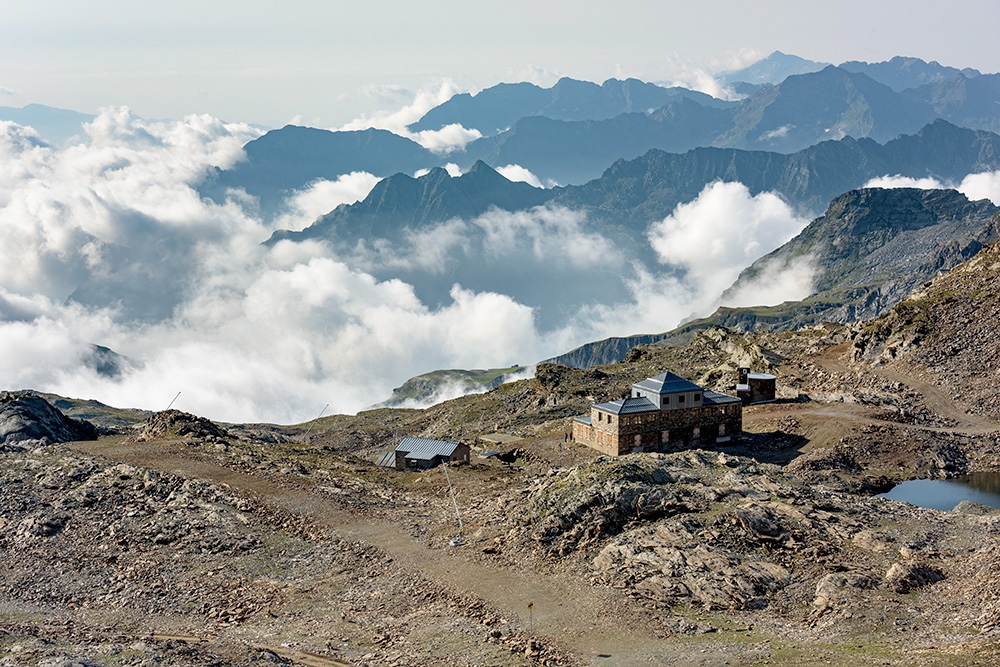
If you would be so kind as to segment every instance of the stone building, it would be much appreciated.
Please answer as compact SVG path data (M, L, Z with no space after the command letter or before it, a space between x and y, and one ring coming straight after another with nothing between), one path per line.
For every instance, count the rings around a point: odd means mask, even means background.
M605 454L615 456L636 452L670 451L725 442L742 435L742 402L738 398L705 389L670 372L667 372L634 384L629 398L593 405L590 416L578 417L573 421L573 439Z
M394 467L398 470L423 470L435 467L444 462L463 461L468 462L470 450L469 445L463 443L411 437L404 437L393 453Z
M739 378L736 388L737 397L741 399L744 405L750 405L758 403L769 402L776 400L776 376L770 374L750 372L750 367L742 367L738 368Z

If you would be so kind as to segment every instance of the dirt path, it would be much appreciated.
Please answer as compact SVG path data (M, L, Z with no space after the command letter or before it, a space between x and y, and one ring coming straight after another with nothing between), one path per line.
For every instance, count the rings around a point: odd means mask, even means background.
M882 365L878 367L867 367L867 371L874 374L891 383L901 383L920 395L927 409L938 416L954 422L954 426L946 427L912 426L927 431L957 433L972 435L981 435L1000 431L1000 423L989 418L967 412L957 405L951 395L937 386L926 381L901 369ZM816 363L827 372L853 374L858 372L843 362L843 358L846 353L850 343L842 343L828 348L815 358ZM844 415L849 419L857 419L858 415Z
M617 614L625 600L618 590L593 587L568 574L538 574L526 569L515 572L468 559L464 550L475 549L473 545L454 548L429 546L425 539L415 539L406 530L386 520L355 517L335 503L311 493L307 485L293 478L282 479L280 483L255 475L241 473L200 458L182 444L171 446L158 443L154 449L147 445L110 440L73 443L72 448L88 455L226 485L238 493L253 494L274 506L308 518L345 539L365 542L381 548L406 569L457 591L468 591L496 606L510 616L520 618L526 630L529 623L528 602L533 603L532 616L535 634L554 636L587 663L609 666L626 666L652 661L655 665L678 650L644 628L629 626L627 617ZM719 646L721 665L725 646ZM715 664L709 648L708 664ZM462 482L460 477L454 481L458 487Z

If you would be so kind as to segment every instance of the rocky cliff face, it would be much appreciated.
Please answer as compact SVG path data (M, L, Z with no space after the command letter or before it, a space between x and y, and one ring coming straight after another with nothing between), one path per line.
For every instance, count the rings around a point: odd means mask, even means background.
M971 260L928 282L881 317L862 326L853 344L853 356L856 361L924 371L953 398L978 413L1000 418L1000 395L997 391L997 378L1000 371L1000 337L996 334L1000 319L1000 296L995 289L1000 276L1000 244L994 243L984 249Z
M35 448L55 443L97 439L97 429L88 422L75 420L65 416L44 399L31 392L0 392L0 451Z

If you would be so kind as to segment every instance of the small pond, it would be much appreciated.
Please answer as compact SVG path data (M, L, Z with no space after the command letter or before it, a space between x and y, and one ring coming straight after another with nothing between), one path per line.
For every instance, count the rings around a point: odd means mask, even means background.
M888 492L877 496L902 501L920 507L950 511L963 500L1000 509L1000 473L978 473L954 478L936 480L928 479L914 480L901 483Z

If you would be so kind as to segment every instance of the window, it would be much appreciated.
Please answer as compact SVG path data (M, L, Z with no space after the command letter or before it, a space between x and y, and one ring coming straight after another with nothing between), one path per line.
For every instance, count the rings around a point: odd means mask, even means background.
M700 393L695 393L693 397L693 400L696 402L702 399Z
M684 403L685 401L685 394L684 396L683 394L678 396L678 403Z

